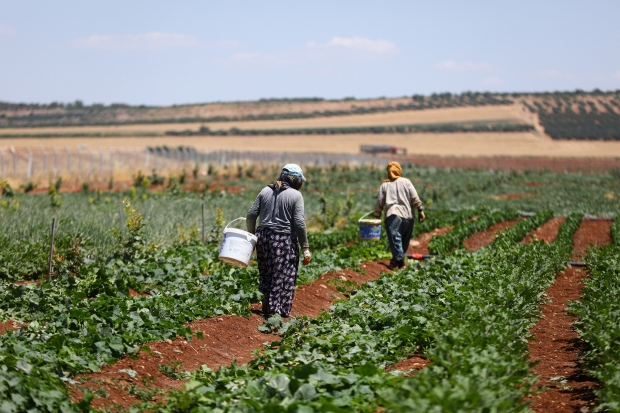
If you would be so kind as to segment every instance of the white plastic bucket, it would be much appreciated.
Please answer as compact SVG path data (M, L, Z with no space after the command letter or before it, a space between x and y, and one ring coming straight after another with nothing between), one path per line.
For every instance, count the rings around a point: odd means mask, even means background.
M220 261L235 267L243 268L247 267L257 242L257 237L249 232L238 229L227 227L233 222L239 220L245 220L245 218L237 218L229 223L224 229L222 242L218 257Z
M370 241L379 241L381 237L381 219L365 219L366 216L371 214L372 212L362 216L358 222L359 228L359 236L361 240Z

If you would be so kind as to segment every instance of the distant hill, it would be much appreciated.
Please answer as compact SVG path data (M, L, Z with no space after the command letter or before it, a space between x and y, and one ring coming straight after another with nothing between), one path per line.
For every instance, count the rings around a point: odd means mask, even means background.
M0 102L0 128L54 127L59 126L83 126L215 122L295 119L312 118L445 108L499 105L517 105L523 108L532 125L554 139L620 140L620 91L608 92L597 90L586 92L577 90L572 92L526 93L489 93L467 92L459 94L447 93L396 98L326 100L321 98L263 99L257 101L221 102L167 106L163 107L119 104L104 105L100 104L86 105L79 101L73 103L29 104Z
M144 106L133 106L122 104L114 104L107 106L97 104L86 106L79 101L68 104L52 103L47 105L39 104L20 104L0 102L0 127L9 128L20 127L137 124L158 123L181 123L290 119L348 115L448 107L492 105L503 105L513 103L504 95L495 95L488 93L465 93L458 95L446 93L427 97L419 95L402 98L383 98L358 100L351 98L340 100L326 100L319 98L281 99L262 99L258 101L193 104L162 107Z

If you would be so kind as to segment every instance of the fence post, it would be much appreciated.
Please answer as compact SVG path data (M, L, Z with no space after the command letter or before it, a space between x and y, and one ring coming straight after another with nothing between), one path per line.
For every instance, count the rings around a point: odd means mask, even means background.
M90 167L89 176L89 182L91 178L94 171L93 160L93 153L89 146L87 149L89 154Z
M51 275L52 271L53 257L54 247L55 225L55 216L52 220L51 228L50 247L48 261L48 270L47 279L49 282Z
M13 160L13 172L15 176L17 173L17 156L15 148L12 146L10 146L10 150L12 154Z
M97 148L97 149L99 156L99 171L100 175L102 173L103 165L103 152L102 152L100 147Z
M149 163L150 157L150 153L147 147L145 150L145 169L148 170Z
M82 158L79 146L76 148L78 159L78 167L80 174L82 171Z
M5 168L5 162L4 153L4 149L0 149L0 178L4 178Z
M41 153L42 151L43 159L43 168L47 173L47 152L46 152L44 147L40 147Z
M33 163L33 154L30 148L28 147L27 146L28 156L27 175L27 180L30 181L31 179Z
M58 161L58 153L55 147L56 146L52 146L52 150L54 154L54 168L56 172L57 172L59 168Z
M202 202L202 228L202 244L206 243L205 242L205 209L204 202Z
M67 156L67 167L69 173L71 170L71 155L69 150L68 147L65 147L65 149Z
M108 152L110 155L110 175L112 175L112 173L114 170L114 153L112 150L112 148L108 148Z

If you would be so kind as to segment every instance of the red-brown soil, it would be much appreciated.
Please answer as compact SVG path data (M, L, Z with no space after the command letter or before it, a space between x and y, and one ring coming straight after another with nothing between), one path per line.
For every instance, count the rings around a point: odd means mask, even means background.
M502 156L486 157L465 157L449 156L427 155L419 155L417 156L405 156L398 159L401 162L410 162L420 166L449 167L463 169L484 169L526 171L536 171L549 170L560 173L565 171L572 172L597 173L603 172L614 169L620 168L620 159L616 158L561 158L539 157L529 157L525 156L521 157Z
M11 320L9 320L4 322L0 322L0 334L4 334L8 331L15 331L19 329L20 327L24 325L24 324Z
M405 375L409 376L418 371L424 368L432 362L425 358L421 355L414 355L409 358L402 360L394 364L387 369L387 371L392 371L397 370L405 372Z
M131 288L129 288L129 296L132 297L148 296L150 294L145 293L141 293Z
M20 280L22 281L18 281L14 282L15 285L19 285L36 284L40 284L41 281L39 280Z
M182 388L184 381L171 379L160 372L157 365L164 364L181 363L179 370L189 371L198 369L203 364L214 370L222 366L227 366L235 359L241 366L256 357L252 352L263 347L263 344L280 339L277 335L260 333L257 328L265 321L260 314L260 304L252 304L252 315L248 318L229 315L196 321L187 324L193 331L202 332L203 338L195 337L189 342L181 338L146 344L150 351L140 351L135 358L126 357L111 365L104 366L101 372L80 375L76 379L80 384L72 388L72 394L75 400L81 398L81 389L85 388L106 393L107 397L98 397L93 402L93 407L100 408L118 405L126 408L140 401L136 397L127 393L131 385L144 389L143 379L150 381L149 386L163 391ZM327 273L312 283L299 287L296 291L291 315L316 317L322 310L327 310L334 301L346 297L338 291L330 280L353 281L360 285L368 281L379 278L381 272L387 271L387 262L371 262L362 264L365 275L349 270ZM119 370L132 370L138 373L134 379L126 373Z
M589 246L594 245L600 246L612 243L611 230L612 221L584 220L575 235L573 249L573 258L576 259L585 257L586 250Z
M600 385L582 371L579 364L579 353L581 349L581 343L572 327L575 318L567 314L566 309L569 300L579 300L583 286L583 279L588 276L586 268L569 268L559 273L554 283L547 291L549 302L542 306L542 318L531 330L535 340L529 343L530 360L541 362L533 367L533 372L541 378L537 384L549 388L530 398L534 402L531 406L535 412L588 412L595 399L592 391ZM601 221L583 221L574 238L574 259L581 258L589 244L603 245L611 242L610 231L611 222Z
M535 240L542 240L548 243L555 241L560 227L564 222L566 218L564 217L554 217L541 226L527 234L523 241L524 244L528 244Z
M510 194L492 195L488 197L497 200L510 200L528 198L532 198L535 194L528 192L524 193L516 193Z
M513 227L520 219L511 220L502 222L494 225L487 229L487 230L476 233L468 238L463 242L463 246L469 250L476 251L483 247L491 244L497 235L497 233L506 229Z

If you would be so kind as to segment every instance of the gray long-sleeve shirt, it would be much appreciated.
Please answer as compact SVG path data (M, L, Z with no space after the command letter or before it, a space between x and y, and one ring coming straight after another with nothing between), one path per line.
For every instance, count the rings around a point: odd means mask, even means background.
M392 215L397 215L408 220L414 218L412 210L414 208L418 209L419 213L423 211L423 205L411 181L406 178L400 177L391 182L384 182L379 189L377 200L375 207L375 216L379 216L384 208L385 210L385 217Z
M255 233L257 217L261 217L259 226L264 226L272 228L278 233L287 234L296 234L300 245L304 250L309 248L304 215L304 203L302 194L293 188L288 188L284 190L278 190L267 186L261 190L247 214L246 223L249 232Z

